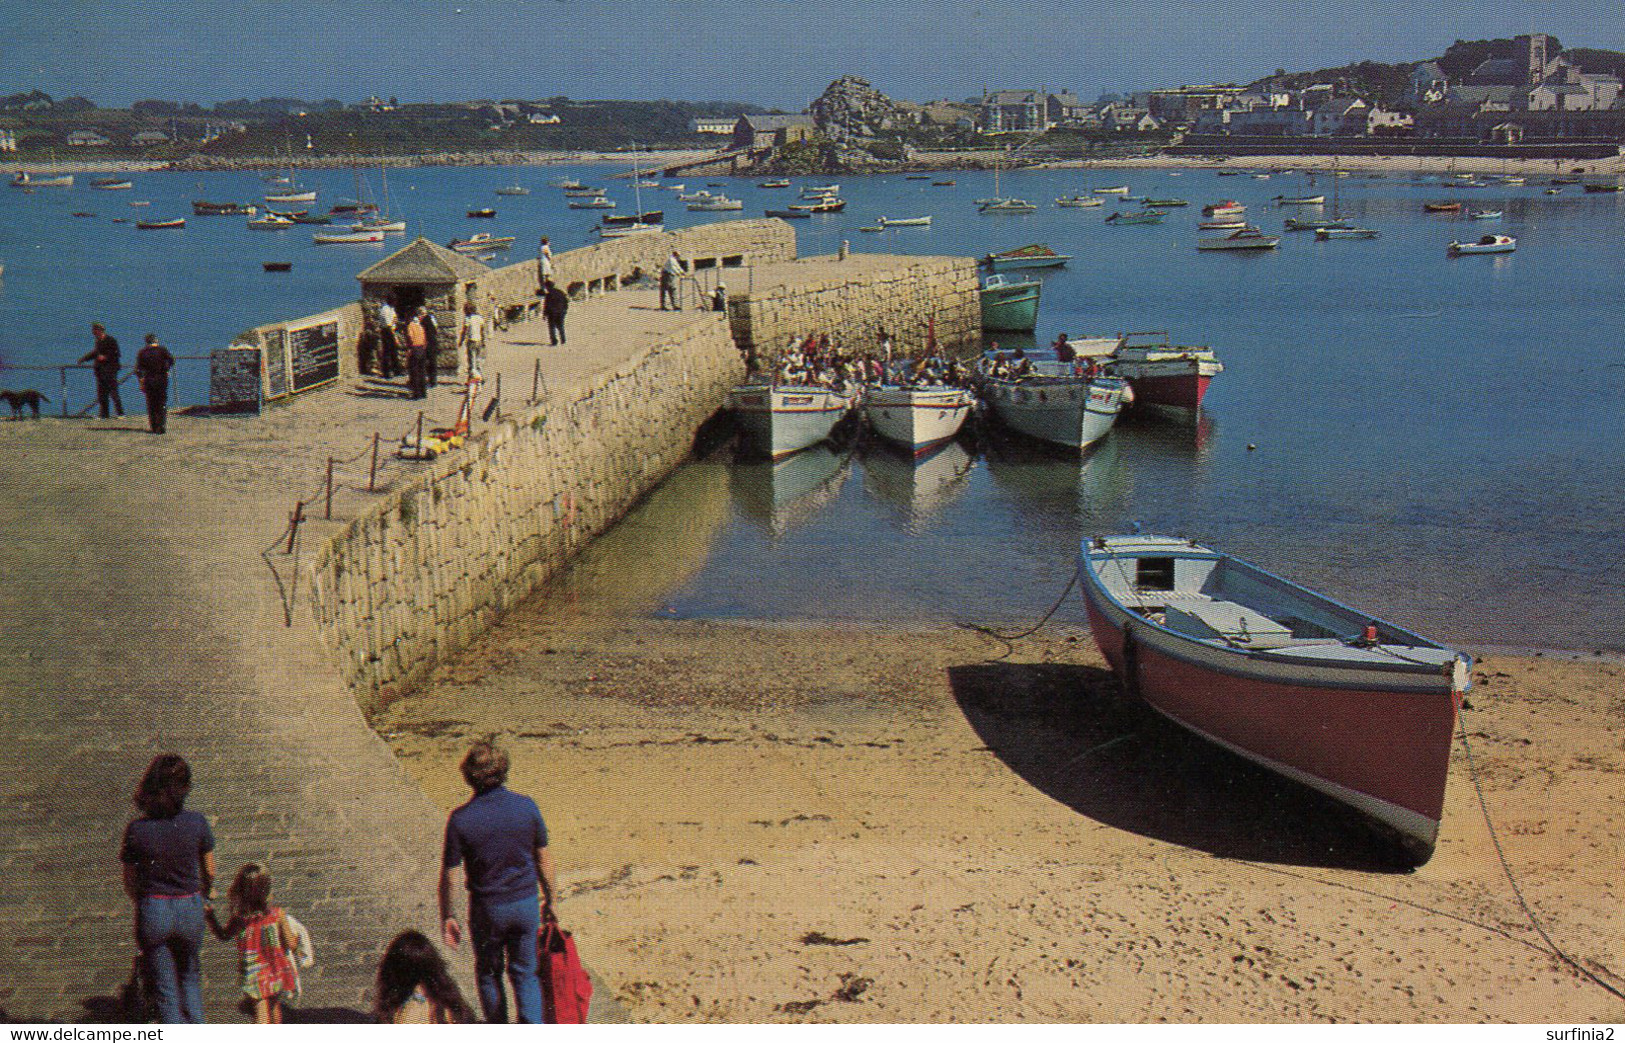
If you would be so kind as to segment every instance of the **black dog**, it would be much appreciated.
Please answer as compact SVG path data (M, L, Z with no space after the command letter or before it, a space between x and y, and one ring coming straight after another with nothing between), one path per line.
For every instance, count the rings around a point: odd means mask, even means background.
M22 391L0 391L0 400L4 400L11 408L14 419L22 419L24 407L31 407L35 419L41 416L40 403L50 401L45 395L36 390L24 390Z

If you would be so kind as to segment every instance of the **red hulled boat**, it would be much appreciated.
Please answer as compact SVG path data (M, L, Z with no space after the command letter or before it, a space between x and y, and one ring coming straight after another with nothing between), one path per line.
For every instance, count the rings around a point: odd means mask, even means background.
M1408 858L1419 865L1431 857L1437 839L1456 715L1470 678L1471 658L1398 627L1372 618L1226 554L1175 537L1130 535L1097 538L1083 547L1078 569L1096 642L1127 689L1167 718L1205 739L1351 806L1395 835Z

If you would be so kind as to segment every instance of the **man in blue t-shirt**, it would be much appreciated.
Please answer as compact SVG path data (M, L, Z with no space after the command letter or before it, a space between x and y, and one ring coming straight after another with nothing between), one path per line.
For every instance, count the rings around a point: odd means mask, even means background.
M507 1007L501 979L505 965L514 993L517 1021L536 1025L543 1021L543 1004L539 977L537 940L543 909L551 905L555 894L546 827L535 801L504 788L510 762L506 751L484 740L472 745L461 764L462 774L474 792L470 800L450 814L446 829L438 894L444 941L454 950L459 948L463 930L452 910L452 871L462 865L469 894L469 925L472 936L480 1001L487 1022L506 1023Z

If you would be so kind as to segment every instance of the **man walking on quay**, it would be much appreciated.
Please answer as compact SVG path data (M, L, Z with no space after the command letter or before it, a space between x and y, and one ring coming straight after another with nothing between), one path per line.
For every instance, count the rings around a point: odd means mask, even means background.
M142 348L135 358L134 369L146 400L150 432L164 435L166 428L169 373L174 364L173 356L158 340L155 334L148 333Z
M110 404L121 418L124 412L118 390L118 378L121 356L119 344L105 329L102 324L98 323L92 325L94 341L93 349L79 359L79 363L92 362L101 417L105 419L110 418Z
M547 323L550 339L550 345L555 346L566 344L565 319L570 304L568 295L551 280L544 282L544 295L543 312Z
M485 337L485 320L471 300L465 304L463 325L461 332L462 341L466 348L469 380L483 381L483 368Z
M454 950L459 949L463 931L452 909L452 871L462 865L469 897L469 925L472 937L480 1002L487 1022L506 1023L508 1010L501 980L505 966L513 991L518 1022L538 1025L544 1018L538 966L538 935L543 909L550 906L556 894L545 823L534 800L505 789L510 760L505 750L485 740L472 745L461 763L461 772L474 793L468 802L450 813L446 828L438 896L444 942Z
M677 251L673 250L662 269L660 276L659 289L660 310L667 310L667 301L669 297L672 310L681 310L678 300L677 289L677 281L686 272L685 264Z

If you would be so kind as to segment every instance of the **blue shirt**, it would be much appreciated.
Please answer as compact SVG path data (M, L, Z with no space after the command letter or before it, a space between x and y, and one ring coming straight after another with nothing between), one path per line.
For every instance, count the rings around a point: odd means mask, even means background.
M547 830L536 802L499 786L475 796L450 814L445 832L444 863L447 868L464 865L467 887L472 898L494 904L538 897L539 889L536 849L547 847Z
M200 861L202 854L214 850L215 839L205 817L194 811L183 810L172 818L162 819L144 817L131 821L126 828L120 852L121 861L135 868L138 895L142 897L153 895L180 896L196 894L202 890Z

